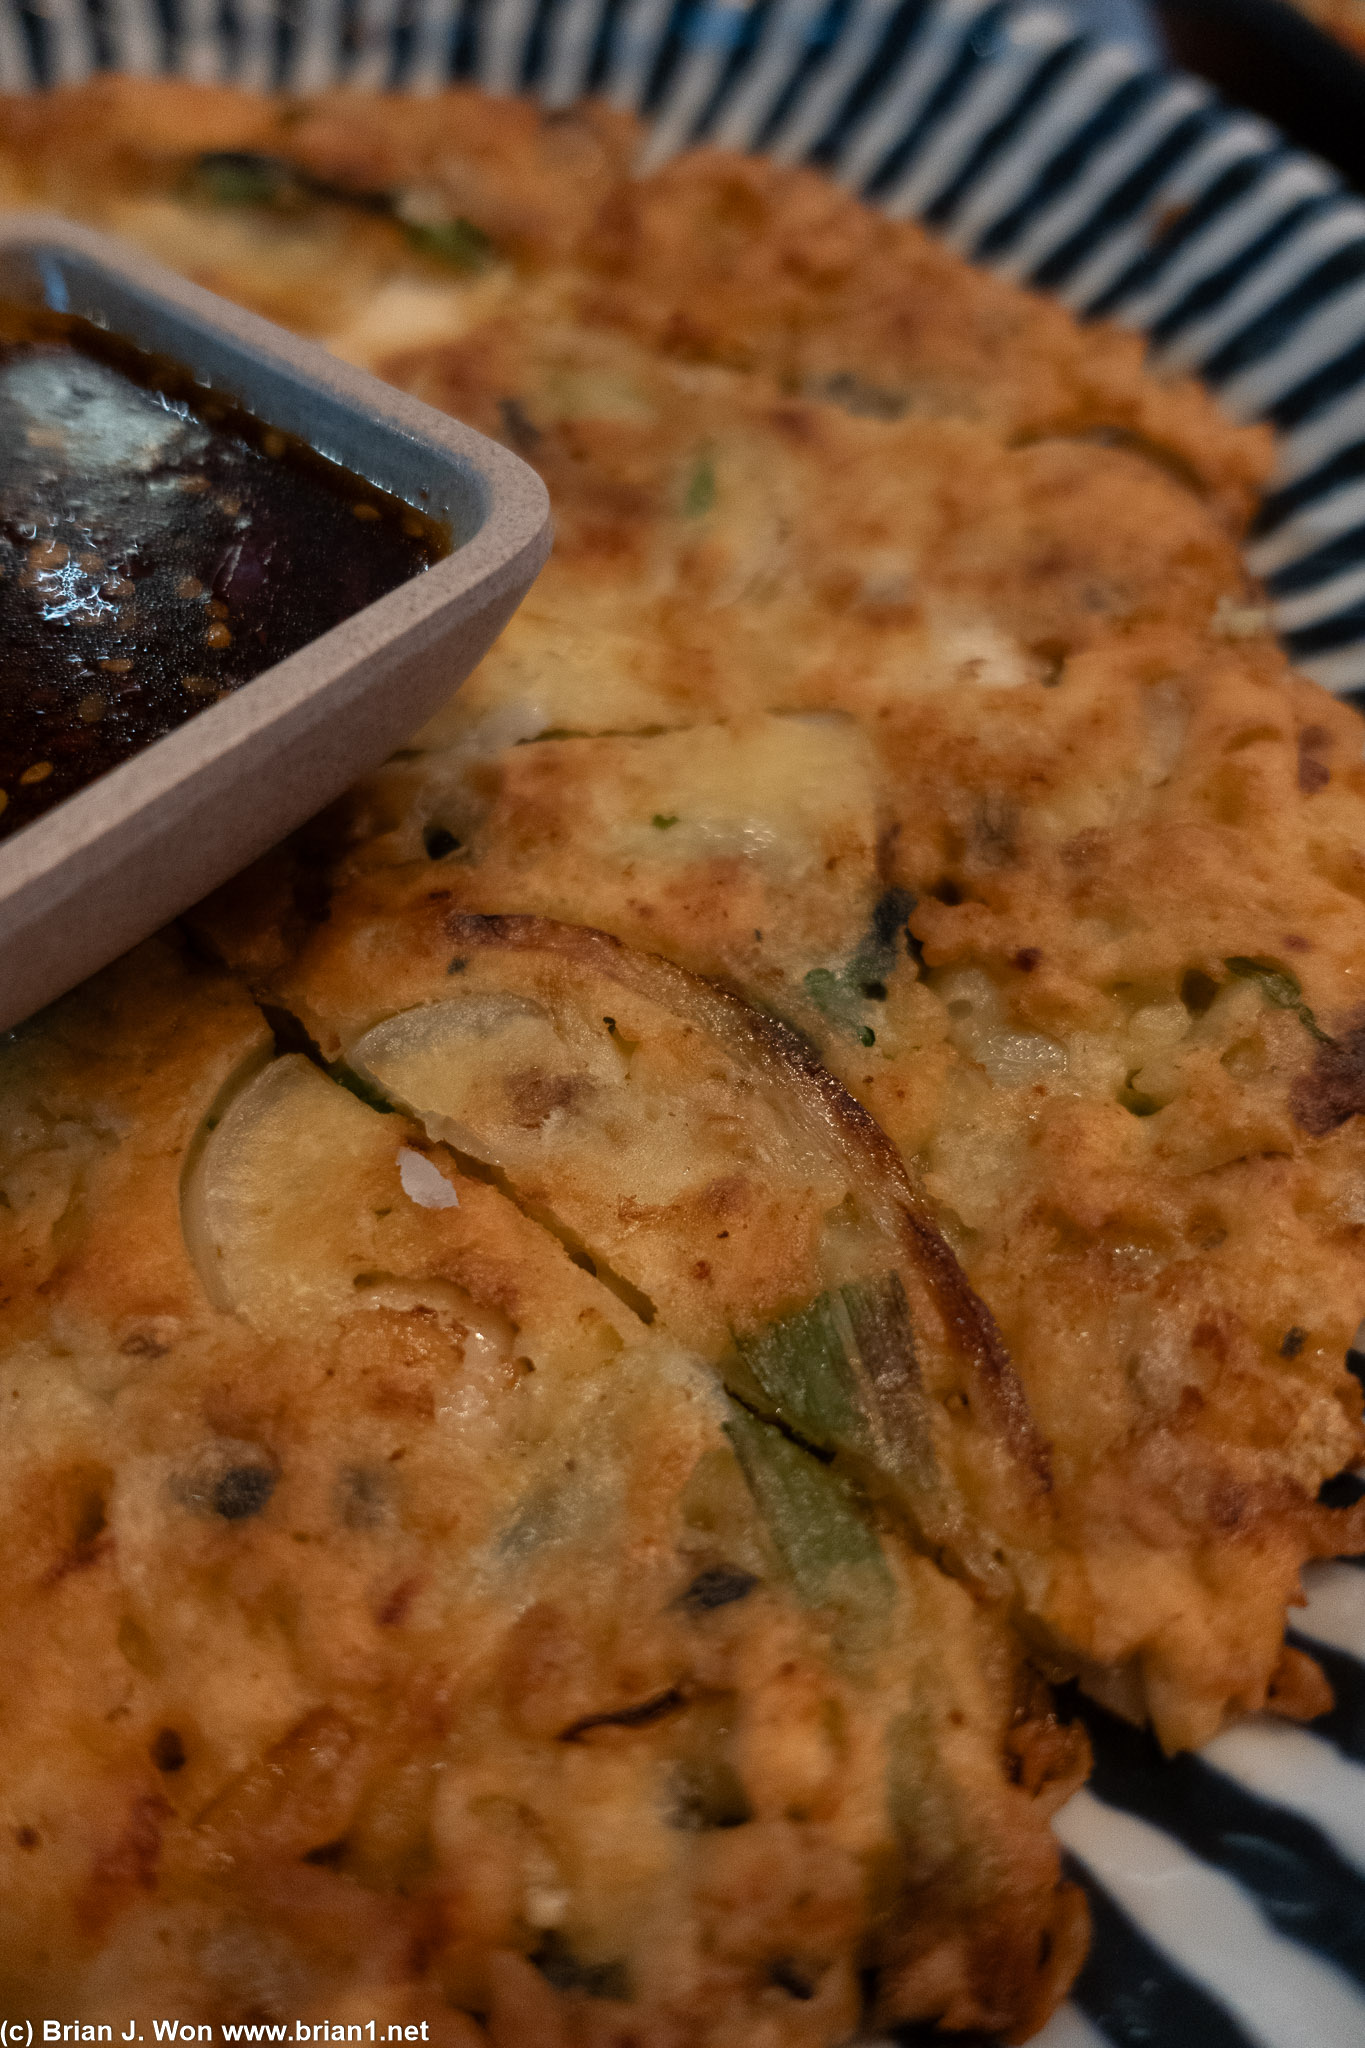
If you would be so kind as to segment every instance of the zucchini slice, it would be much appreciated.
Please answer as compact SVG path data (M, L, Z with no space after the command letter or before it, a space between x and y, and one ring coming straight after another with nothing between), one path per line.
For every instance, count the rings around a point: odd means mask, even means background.
M326 1049L372 1089L497 1183L660 1330L708 1358L747 1408L840 1463L864 1490L893 1504L927 1547L996 1591L1007 1587L1010 1550L1034 1547L1047 1506L1047 1458L991 1315L971 1289L890 1142L794 1032L723 988L593 930L538 918L452 913L438 895L378 924L341 917L338 938L293 994Z

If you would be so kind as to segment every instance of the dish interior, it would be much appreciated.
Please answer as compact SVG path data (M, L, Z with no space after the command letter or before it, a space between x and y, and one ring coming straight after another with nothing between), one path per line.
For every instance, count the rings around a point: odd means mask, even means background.
M450 549L446 529L216 394L205 393L183 366L147 355L81 317L0 300L0 754L0 839L437 561Z
M299 440L328 461L411 506L448 531L452 549L467 544L482 527L487 510L485 485L471 467L448 461L435 477L429 448L326 391L287 362L269 357L252 336L232 332L233 319L214 325L191 306L177 304L143 284L132 271L123 272L52 240L25 237L0 247L0 299L85 319L147 354L179 364L203 391L229 400L250 415Z

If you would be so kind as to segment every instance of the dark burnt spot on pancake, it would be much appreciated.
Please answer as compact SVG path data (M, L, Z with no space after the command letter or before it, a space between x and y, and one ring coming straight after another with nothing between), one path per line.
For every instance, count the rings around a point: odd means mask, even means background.
M643 1701L620 1709L582 1717L560 1732L558 1740L564 1743L578 1743L591 1731L601 1728L635 1729L650 1726L680 1710L686 1703L686 1696L678 1687L672 1687Z
M275 1490L276 1476L268 1467L261 1465L232 1466L220 1476L212 1490L211 1505L214 1512L226 1520L232 1521L252 1518L262 1512Z
M1220 1363L1225 1363L1228 1356L1228 1333L1220 1320L1210 1317L1199 1322L1192 1332L1191 1341L1193 1348L1209 1353Z
M163 1774L173 1774L183 1768L187 1760L183 1739L175 1729L167 1727L160 1729L149 1746L149 1754L154 1767Z
M580 1957L557 1930L549 1930L544 1935L539 1946L530 1956L530 1962L556 1990L581 1992L590 1998L624 2001L630 1997L630 1979L626 1964L621 1961L589 1962Z
M539 1129L555 1112L576 1107L592 1089L592 1083L583 1076L551 1073L537 1067L507 1074L503 1082L503 1090L518 1127L526 1129Z
M1181 1002L1192 1016L1203 1016L1208 1010L1217 996L1219 984L1210 975L1200 968L1192 967L1186 971L1182 977L1179 990Z
M698 1833L728 1830L744 1826L753 1819L753 1810L740 1778L724 1757L711 1754L686 1759L672 1770L672 1795L667 1811L667 1824L679 1832Z
M1365 1110L1365 1022L1336 1039L1319 1043L1309 1072L1300 1075L1291 1087L1289 1101L1294 1121L1311 1136L1322 1137Z
M378 1607L375 1618L381 1627L399 1627L405 1622L420 1586L419 1580L413 1576L400 1582L387 1596Z
M305 1852L301 1859L306 1864L314 1867L338 1869L344 1861L349 1846L346 1838L340 1837L317 1846Z
M872 936L877 947L883 951L894 954L898 941L902 934L909 940L908 921L916 906L916 897L912 891L899 887L892 887L884 892L875 903L872 914Z
M136 1329L119 1344L119 1353L124 1356L151 1360L164 1356L171 1347L164 1329L154 1324L145 1328Z
M1316 1497L1317 1505L1335 1512L1352 1509L1365 1499L1365 1481L1357 1471L1347 1469L1324 1480L1320 1486Z
M676 1603L689 1612L703 1613L744 1599L760 1581L755 1574L734 1566L720 1565L706 1568L696 1576Z
M773 1985L787 1993L791 1997L800 2001L809 2001L815 1995L816 1979L813 1973L789 1958L783 1957L773 1962L769 1969L769 1978Z
M113 1541L108 1529L108 1507L113 1478L107 1468L77 1463L52 1478L53 1505L57 1520L57 1555L44 1576L44 1583L52 1587L72 1574L84 1571L110 1555Z

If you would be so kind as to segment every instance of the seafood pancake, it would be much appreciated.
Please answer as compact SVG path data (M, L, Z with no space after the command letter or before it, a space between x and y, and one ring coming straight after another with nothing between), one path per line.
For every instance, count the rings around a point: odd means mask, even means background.
M844 1333L825 1338L825 1423L854 1429L837 1395L875 1390L835 1362L873 1358L880 1302L935 1350L932 1302L867 1215L825 1247L825 1291L805 1323L751 1324L752 1400L737 1402L714 1366L730 1342L723 1316L694 1328L696 1280L653 1312L566 1239L545 1206L357 1092L359 1065L421 1094L444 1074L449 1108L503 1102L523 1159L588 1056L562 1006L557 1072L533 1064L551 1037L556 935L523 933L537 965L513 1003L475 967L454 1017L414 1049L392 1022L362 1032L339 1079L300 1052L281 1050L236 985L155 943L12 1036L0 1096L7 1666L0 1980L11 2002L144 2018L249 2014L432 2024L432 2039L516 2043L760 2044L843 2040L864 2015L1024 2033L1046 2016L1084 1946L1084 1906L1060 1880L1046 1816L1083 1761L995 1613L915 1550L842 1465L813 1455L776 1424L784 1393L799 1401L813 1319ZM809 1115L815 1082L737 1002L716 1023L684 976L665 991L712 1058L748 1062L754 1097L731 1110L735 1153L822 1145L832 1193L840 1146ZM597 1026L619 1093L628 1031L671 1014L658 1003L660 969L617 952L618 1033ZM708 1239L745 1234L743 1167L711 1192ZM737 1317L757 1285L749 1255L715 1256ZM636 1114L668 1120L643 1044ZM818 1081L830 1127L862 1135L858 1111ZM810 1193L779 1173L770 1198L797 1214ZM479 1084L462 1106L451 1076L473 1048Z
M1310 1715L1327 1688L1283 1632L1307 1557L1365 1546L1361 1512L1319 1506L1319 1488L1365 1449L1346 1348L1363 1306L1365 790L1358 719L1289 672L1237 547L1271 457L1268 433L1230 426L1196 384L1146 374L1139 343L990 278L812 175L703 150L637 178L633 124L599 107L547 113L458 91L424 102L330 94L302 102L113 79L4 110L3 190L85 216L502 437L546 476L560 540L535 591L476 675L393 762L187 922L200 968L157 948L36 1020L7 1047L0 1110L16 1161L3 1223L16 1367L14 1610L34 1614L13 1716L15 1913L16 1989L159 1987L213 2010L339 2011L377 1992L502 2042L836 2042L869 2013L1026 2035L1069 1981L1082 1937L1042 1822L1080 1767L1029 1674L1071 1677L1178 1748L1260 1707ZM97 1685L72 1660L102 1643Z

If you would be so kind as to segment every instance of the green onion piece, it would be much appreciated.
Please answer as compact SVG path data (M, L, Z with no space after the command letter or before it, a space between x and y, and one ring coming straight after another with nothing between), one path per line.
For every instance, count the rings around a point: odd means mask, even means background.
M875 1404L884 1457L897 1474L922 1491L935 1486L937 1477L928 1403L923 1391L908 1300L898 1271L842 1287L840 1293Z
M893 1272L820 1294L808 1307L753 1335L735 1336L740 1365L732 1374L732 1393L820 1451L854 1453L920 1494L935 1488L938 1482L928 1405L922 1388L909 1305L899 1273Z
M408 241L421 252L436 258L467 274L476 274L490 267L496 256L496 249L490 238L477 226L462 216L443 222L405 224Z
M733 1401L726 1430L766 1527L802 1603L809 1606L843 1605L872 1618L885 1619L895 1586L877 1537L846 1482L773 1426L763 1422Z
M1303 1003L1300 983L1291 972L1274 962L1234 955L1223 962L1233 975L1257 983L1266 1002L1276 1007L1294 1011L1303 1025L1319 1043L1331 1043L1328 1035L1321 1030L1311 1009Z
M191 179L191 189L194 197L210 204L229 206L277 207L295 200L299 193L298 179L291 166L278 158L246 152L206 152L197 159Z
M702 517L713 508L717 493L717 483L713 459L709 454L703 454L697 461L689 479L684 499L684 516L691 518Z
M678 814L654 814L652 818L653 827L662 831L669 829L679 822Z
M1260 987L1264 998L1274 1006L1294 1010L1298 1008L1302 999L1301 986L1290 972L1272 963L1239 956L1227 959L1224 963L1235 976L1255 981Z
M824 1449L863 1444L868 1437L855 1370L851 1365L833 1294L825 1292L804 1309L751 1336L735 1337L736 1347L775 1416L806 1441Z
M916 1881L959 1894L980 1866L965 1850L960 1799L952 1778L942 1767L942 1733L927 1702L921 1702L892 1721L886 1732L888 1814L905 1850L912 1857Z

